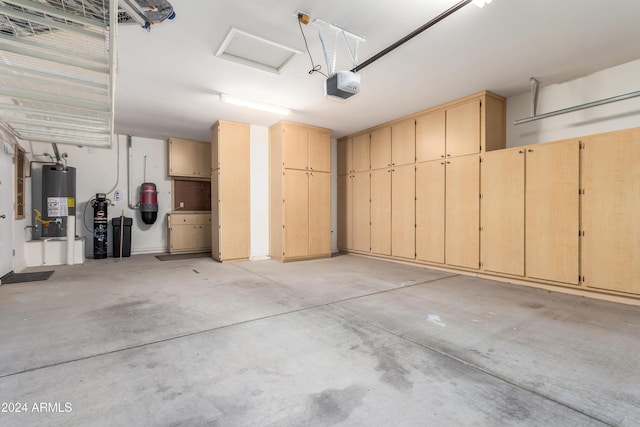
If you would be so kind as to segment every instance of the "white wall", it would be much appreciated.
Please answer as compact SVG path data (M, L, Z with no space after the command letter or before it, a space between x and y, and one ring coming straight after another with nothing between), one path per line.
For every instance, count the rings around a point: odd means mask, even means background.
M507 146L512 147L577 137L640 126L640 97L591 108L515 126L515 120L531 116L531 98L530 91L507 99ZM611 97L639 91L640 59L624 64L603 70L578 79L545 87L542 80L539 92L537 114L541 114Z
M268 128L260 126L250 125L250 164L251 170L250 174L251 208L250 222L251 228L251 251L250 260L268 259L270 250L269 245L270 234L269 236L269 139Z

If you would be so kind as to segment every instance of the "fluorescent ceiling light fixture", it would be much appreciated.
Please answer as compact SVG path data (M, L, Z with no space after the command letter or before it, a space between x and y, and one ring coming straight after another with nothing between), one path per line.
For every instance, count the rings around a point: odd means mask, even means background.
M473 3L477 6L481 8L484 7L485 4L490 4L492 0L473 0Z
M220 94L220 100L226 103L245 107L274 113L284 115L288 115L291 111L290 109L283 107L259 102L243 98L241 98L225 94Z

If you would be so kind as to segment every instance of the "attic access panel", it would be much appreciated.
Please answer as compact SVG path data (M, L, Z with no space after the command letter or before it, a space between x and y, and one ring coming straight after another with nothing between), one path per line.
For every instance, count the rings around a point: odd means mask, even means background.
M285 67L296 54L302 54L303 52L293 48L271 41L261 37L232 27L214 56L264 71L280 74Z

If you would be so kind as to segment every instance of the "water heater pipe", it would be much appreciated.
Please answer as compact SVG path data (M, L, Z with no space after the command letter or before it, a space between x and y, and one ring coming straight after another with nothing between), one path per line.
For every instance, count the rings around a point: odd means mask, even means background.
M127 183L128 203L128 207L133 210L140 208L138 205L133 205L131 198L132 193L131 188L131 162L132 136L127 134ZM123 227L125 224L120 225Z

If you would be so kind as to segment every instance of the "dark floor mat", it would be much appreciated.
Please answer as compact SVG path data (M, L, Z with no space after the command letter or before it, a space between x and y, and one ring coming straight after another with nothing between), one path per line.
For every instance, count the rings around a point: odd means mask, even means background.
M158 255L155 257L161 261L169 261L196 258L211 257L211 254L207 252L203 252L201 253L180 254L168 255Z
M11 272L2 278L1 281L2 285L7 284L30 282L47 280L55 271L43 271L41 272L17 273Z

